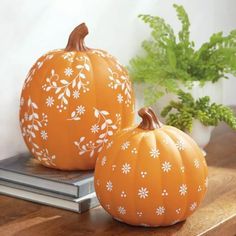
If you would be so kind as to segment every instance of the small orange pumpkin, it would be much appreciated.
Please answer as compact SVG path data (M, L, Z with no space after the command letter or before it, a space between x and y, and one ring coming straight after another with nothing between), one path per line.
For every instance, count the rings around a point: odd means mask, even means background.
M102 150L105 143L110 143L111 136L120 129L132 124L134 116L134 101L132 87L126 70L116 59L106 52L98 49L91 49L85 46L84 39L88 32L87 26L83 23L74 29L69 38L66 48L49 52L38 59L34 66L31 69L26 79L22 90L20 112L20 123L23 136L26 144L33 155L44 165L48 167L67 170L82 169L94 169L97 154Z
M162 226L171 225L177 222L184 220L196 210L203 198L205 194L207 186L207 168L205 160L201 150L193 140L186 134L176 128L164 125L159 122L153 111L149 108L142 108L139 113L143 120L138 127L131 127L123 130L114 136L112 145L107 145L99 155L96 163L95 174L95 187L98 198L104 209L116 219L132 225L153 226Z

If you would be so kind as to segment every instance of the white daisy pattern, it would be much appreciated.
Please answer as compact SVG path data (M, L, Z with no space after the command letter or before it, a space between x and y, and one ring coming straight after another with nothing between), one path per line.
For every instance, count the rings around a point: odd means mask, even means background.
M159 157L160 153L159 149L155 147L153 148L151 148L150 152L149 152L151 157L154 158L155 158Z
M90 130L91 130L92 133L98 133L100 129L98 125L97 124L93 124L95 125L92 125Z
M123 163L122 170L123 175L124 174L128 174L130 172L131 168L130 164L126 163L124 165Z
M121 145L121 149L124 150L128 149L130 145L130 143L131 142L127 141L125 142Z
M181 186L180 184L179 191L180 195L184 196L185 195L187 194L187 188L186 184L182 184Z
M109 180L106 185L107 191L111 192L113 188L113 185L111 181Z
M141 187L138 191L138 196L142 199L143 198L144 200L147 196L148 197L149 190L148 192L147 188Z
M106 156L104 156L101 161L101 165L104 166L105 165L107 160Z
M73 69L69 67L68 67L64 70L64 74L69 77L72 76L73 73Z
M46 131L44 130L43 129L40 133L41 136L43 140L47 140L48 136Z
M156 208L156 214L159 215L163 215L165 212L165 207L164 206L160 206Z
M81 105L79 106L77 106L76 110L79 115L81 115L85 113L85 107Z
M49 96L46 100L46 103L47 107L52 107L54 104L54 98Z
M166 162L162 163L162 167L161 167L163 171L163 172L167 172L171 171L172 164L171 166L170 162L164 161Z
M126 214L126 210L123 206L119 206L118 208L118 212L122 215L125 215Z
M176 146L179 151L181 151L185 149L185 148L183 140L179 139L178 141L177 139Z
M120 105L123 101L123 97L120 93L119 95L118 93L117 98L118 103L120 103Z
M80 96L80 92L78 90L74 90L73 93L73 97L74 99L78 99Z
M195 159L194 162L194 164L195 168L199 168L200 166L199 160Z
M197 206L197 204L198 203L194 202L190 205L190 208L188 208L192 211L194 211Z

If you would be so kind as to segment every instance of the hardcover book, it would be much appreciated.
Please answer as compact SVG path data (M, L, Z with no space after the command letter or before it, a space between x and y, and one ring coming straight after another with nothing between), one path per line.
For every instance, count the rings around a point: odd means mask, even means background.
M52 192L69 196L75 198L79 198L84 196L90 193L94 192L93 177L93 171L63 171L54 169L50 169L39 164L37 160L27 153L23 153L0 161L0 180L14 183Z

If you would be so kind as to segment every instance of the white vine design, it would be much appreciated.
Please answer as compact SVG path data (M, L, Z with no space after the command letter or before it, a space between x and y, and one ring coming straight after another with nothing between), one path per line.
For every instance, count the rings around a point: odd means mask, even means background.
M117 130L117 125L119 125L121 120L120 114L116 114L116 121L114 124L111 119L107 118L108 114L110 113L104 110L99 110L95 108L94 109L94 116L98 119L96 123L91 127L97 127L97 133L99 129L101 132L98 137L99 137L95 142L91 141L89 141L86 143L84 143L85 137L81 137L79 141L75 141L74 144L78 147L79 151L79 155L83 155L85 153L89 153L90 157L93 157L94 154L97 149L97 152L101 152L102 148L103 148L104 144L108 142L108 138L113 135L113 130Z
M33 78L34 74L35 76L36 71L40 69L46 61L51 60L53 58L53 54L47 54L43 56L41 60L38 60L35 64L31 69L27 75L26 79L23 86L23 88L24 90L26 86L28 87L30 82Z
M89 91L88 84L89 86L89 81L86 81L86 77L84 72L90 70L90 67L88 63L89 59L87 56L79 56L81 57L77 57L74 59L81 62L75 67L79 70L78 71L74 77L69 81L65 79L60 79L58 74L57 74L53 68L50 73L50 75L46 80L47 84L45 84L41 87L47 92L51 90L51 89L55 91L55 94L58 94L57 98L59 101L59 105L56 107L60 110L58 111L61 112L66 109L66 108L68 104L68 99L71 95L71 88L76 90L78 93L82 90L83 94ZM66 68L67 72L66 71L68 77L72 76L73 72L74 71L70 68Z
M34 153L38 160L42 161L47 165L56 165L53 163L53 159L55 159L55 155L51 156L50 157L47 149L40 150L40 149L39 145L35 142L36 135L43 132L44 136L41 135L42 139L44 140L48 137L44 135L46 134L47 135L46 131L42 130L43 127L47 126L48 122L48 118L46 114L42 113L41 118L37 112L38 107L36 103L32 101L30 97L27 101L27 105L28 109L23 116L20 121L20 125L22 129L22 134L32 146L31 148L31 152Z
M126 98L125 97L125 102L126 106L130 106L131 102L131 92L132 88L131 87L131 83L129 79L128 74L122 70L120 66L117 63L117 66L116 66L118 69L122 74L123 75L119 75L116 71L115 73L111 68L108 68L108 70L110 74L109 78L110 82L108 85L111 89L116 90L117 90L119 87L121 91L123 91ZM123 102L123 98L121 94L119 92L117 95L117 100L119 103Z

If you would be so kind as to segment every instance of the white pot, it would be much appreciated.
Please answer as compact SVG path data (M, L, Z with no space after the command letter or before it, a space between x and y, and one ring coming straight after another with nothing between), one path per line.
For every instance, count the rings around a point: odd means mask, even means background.
M214 128L214 126L204 126L200 121L195 119L193 122L193 127L191 132L189 133L188 133L196 142L202 149L209 143L211 136L211 134Z
M179 88L183 90L185 92L191 93L194 99L197 99L205 96L209 96L211 98L211 102L220 103L222 103L223 99L223 79L221 79L215 83L210 82L206 82L204 86L202 87L200 86L200 82L198 81L194 81L191 89L189 89L183 86L183 84L179 84ZM172 100L178 101L177 100L178 98L176 94L171 93L167 93L163 96L152 106L156 113L160 114L161 110ZM142 107L144 106L144 93L145 87L147 87L148 86L142 83L140 84L136 84L134 85L136 97L136 109L138 110Z
M201 87L199 81L194 81L191 89L188 89L181 84L179 86L182 90L186 92L191 93L194 99L197 99L204 96L208 96L211 98L211 102L222 103L223 97L223 79L221 79L215 83L208 82L207 81L203 87ZM206 146L210 139L211 133L214 127L207 127L201 124L198 120L193 120L193 129L190 134L193 138L198 143L200 147ZM164 123L164 119L160 115L163 108L172 100L177 101L178 98L176 94L171 93L167 93L156 102L152 107L159 118ZM147 85L143 84L135 84L134 86L136 98L136 112L145 105L144 96L144 90ZM136 115L136 123L140 122L140 118Z

